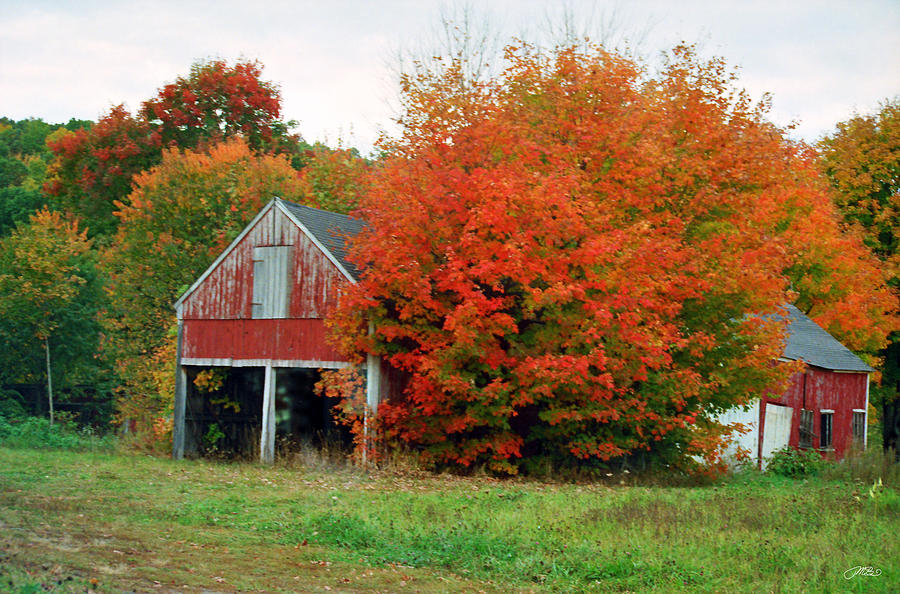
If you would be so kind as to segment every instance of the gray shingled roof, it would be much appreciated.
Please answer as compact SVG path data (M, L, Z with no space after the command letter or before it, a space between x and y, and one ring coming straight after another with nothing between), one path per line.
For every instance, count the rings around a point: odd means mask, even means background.
M801 359L811 365L832 370L870 372L875 371L827 332L793 305L786 305L789 319L788 336L784 351L784 358L795 360Z
M302 205L279 199L279 201L285 208L289 212L306 227L319 243L326 247L354 279L358 278L359 271L355 265L347 259L347 251L346 239L354 236L362 230L364 223L360 220L349 216Z

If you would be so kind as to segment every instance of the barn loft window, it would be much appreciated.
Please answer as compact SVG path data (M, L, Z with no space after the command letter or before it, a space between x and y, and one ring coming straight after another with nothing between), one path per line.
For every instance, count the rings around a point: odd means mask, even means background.
M268 246L253 248L253 277L252 318L256 319L279 318L287 318L291 282L290 273L292 246Z
M820 440L820 449L832 449L833 445L833 410L822 410L820 417L821 421Z
M854 409L852 419L852 437L855 444L860 448L864 446L866 429L865 424L866 418L866 414L864 410Z
M813 443L814 421L814 414L812 410L801 409L800 415L799 436L799 447L804 448L812 448Z

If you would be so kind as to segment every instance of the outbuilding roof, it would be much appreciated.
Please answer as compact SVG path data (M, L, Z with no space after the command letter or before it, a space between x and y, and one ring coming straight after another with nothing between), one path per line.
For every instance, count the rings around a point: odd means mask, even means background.
M852 352L793 305L786 305L788 316L788 335L783 355L786 359L797 360L802 360L808 364L826 369L839 371L870 372L875 371Z

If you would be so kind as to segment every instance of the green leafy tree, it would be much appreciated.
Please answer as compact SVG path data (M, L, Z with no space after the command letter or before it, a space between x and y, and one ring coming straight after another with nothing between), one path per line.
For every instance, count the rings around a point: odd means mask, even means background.
M855 116L837 125L836 131L824 138L819 145L821 153L820 164L832 184L834 201L846 221L860 229L865 244L879 260L895 290L900 289L900 98L884 102L876 114ZM872 391L873 402L880 405L882 422L884 447L899 450L900 432L900 331L895 323L888 345L880 354L884 364L880 386Z
M361 157L356 149L332 148L317 143L302 153L303 165L299 176L304 186L304 192L318 207L334 212L347 214L359 207L363 195L368 191L369 175L371 171L371 165Z
M0 155L35 155L50 156L50 151L46 144L46 140L55 130L62 129L73 131L82 128L88 128L92 125L91 121L72 118L66 124L53 124L45 122L39 118L29 118L17 121L4 117L0 117Z
M0 236L6 235L13 229L17 223L27 221L30 216L46 204L46 197L38 190L33 190L18 186L0 187Z
M18 159L6 157L0 157L0 187L13 186L21 185L29 173L28 168L25 163Z
M821 164L835 190L834 199L846 220L858 224L862 228L866 245L889 266L893 284L899 287L900 243L900 98L884 102L879 112L873 115L858 115L838 124L835 132L827 136L820 142Z
M96 315L104 300L101 281L97 273L95 255L84 230L80 230L77 223L65 220L62 214L44 209L31 216L29 224L19 224L11 234L0 240L0 334L6 347L0 355L0 378L9 381L33 381L41 376L41 368L47 384L51 423L53 419L53 386L69 386L96 375L99 367L95 360L99 342L100 330Z
M17 222L27 222L29 216L49 202L41 191L46 179L48 164L52 158L52 154L46 144L47 140L80 128L89 126L90 122L72 119L64 126L46 123L39 119L28 119L17 121L2 117L0 121L0 237L11 231Z

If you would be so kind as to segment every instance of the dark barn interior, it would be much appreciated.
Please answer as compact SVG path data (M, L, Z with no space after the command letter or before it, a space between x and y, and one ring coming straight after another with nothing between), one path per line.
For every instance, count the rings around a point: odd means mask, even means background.
M259 458L264 382L264 367L247 367L215 368L225 373L221 388L204 393L195 382L199 373L209 368L185 367L187 378L187 392L185 422L185 453L192 456L219 457L250 460ZM330 411L337 400L317 395L315 385L320 378L319 369L278 368L276 372L275 412L276 438L280 448L294 448L306 444L347 446L351 441L349 433L345 427L336 423Z
M276 440L283 446L289 444L299 445L307 441L319 447L325 444L347 446L351 441L349 432L346 427L337 423L332 414L333 407L338 403L338 399L319 396L315 390L315 384L321 379L321 371L313 369L283 368L276 370Z

